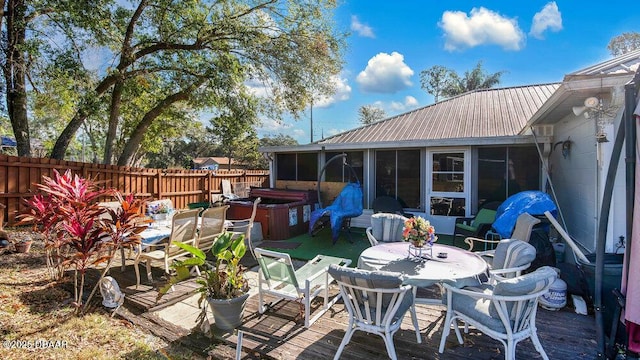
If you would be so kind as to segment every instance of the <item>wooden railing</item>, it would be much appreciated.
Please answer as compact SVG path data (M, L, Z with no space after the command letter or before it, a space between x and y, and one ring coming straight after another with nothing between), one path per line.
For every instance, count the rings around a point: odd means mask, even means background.
M25 210L24 200L32 196L35 191L34 184L40 183L43 176L52 177L54 168L61 173L69 169L74 173L98 182L102 186L115 188L126 194L133 193L139 197L150 199L171 199L176 209L186 208L188 203L207 202L216 199L217 195L222 193L221 180L228 179L233 185L241 183L259 184L267 187L269 183L269 172L264 170L215 170L153 169L75 162L45 158L19 157L0 155L0 204L6 205L6 209L0 208L4 212L6 223L12 226L16 221L16 216Z

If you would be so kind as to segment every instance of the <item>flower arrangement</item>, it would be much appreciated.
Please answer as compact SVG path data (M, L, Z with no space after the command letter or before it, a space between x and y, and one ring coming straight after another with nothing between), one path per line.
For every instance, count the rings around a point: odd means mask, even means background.
M403 240L411 242L416 247L422 247L425 243L431 246L438 238L435 234L435 228L431 225L429 221L421 217L414 217L406 220L404 224L403 236Z
M160 202L156 204L150 204L148 210L150 215L151 214L166 214L169 212L169 208L167 204L163 202Z

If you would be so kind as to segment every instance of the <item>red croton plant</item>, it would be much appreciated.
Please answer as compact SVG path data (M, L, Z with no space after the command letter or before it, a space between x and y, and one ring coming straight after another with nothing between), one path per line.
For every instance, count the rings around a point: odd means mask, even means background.
M54 280L62 279L65 269L74 268L75 302L79 312L84 307L82 302L85 277L86 271L91 267L103 262L108 262L100 278L104 277L113 260L113 256L119 248L137 246L140 242L139 233L144 230L146 221L142 215L143 201L134 198L133 194L124 196L116 190L99 188L95 181L75 175L69 170L62 174L54 170L53 178L43 176L43 183L35 185L39 192L26 202L28 211L20 215L21 224L31 223L37 231L43 234L48 265ZM98 199L115 197L121 206L116 209L99 206ZM100 281L97 281L86 303L90 301Z

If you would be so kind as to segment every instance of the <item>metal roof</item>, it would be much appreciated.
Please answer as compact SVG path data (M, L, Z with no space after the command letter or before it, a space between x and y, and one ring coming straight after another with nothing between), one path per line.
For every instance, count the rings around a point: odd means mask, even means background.
M575 78L597 75L613 75L617 74L626 75L633 74L638 70L640 57L640 49L638 49L613 58L607 61L602 62L580 70L570 73L565 76L565 81Z
M391 142L401 141L497 137L518 135L523 129L532 115L540 108L559 87L560 83L543 84L493 89L476 90L365 126L344 132L317 142L317 144Z

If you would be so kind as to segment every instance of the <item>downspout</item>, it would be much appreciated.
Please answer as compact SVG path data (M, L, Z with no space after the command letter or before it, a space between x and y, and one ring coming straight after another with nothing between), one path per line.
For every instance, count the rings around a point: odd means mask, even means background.
M598 226L598 235L596 241L595 287L594 296L594 306L596 322L596 334L598 350L597 359L604 358L605 346L605 340L602 307L602 283L604 267L605 246L606 240L607 228L616 173L624 141L625 133L625 127L621 123L617 132L604 186L603 198L602 200Z

